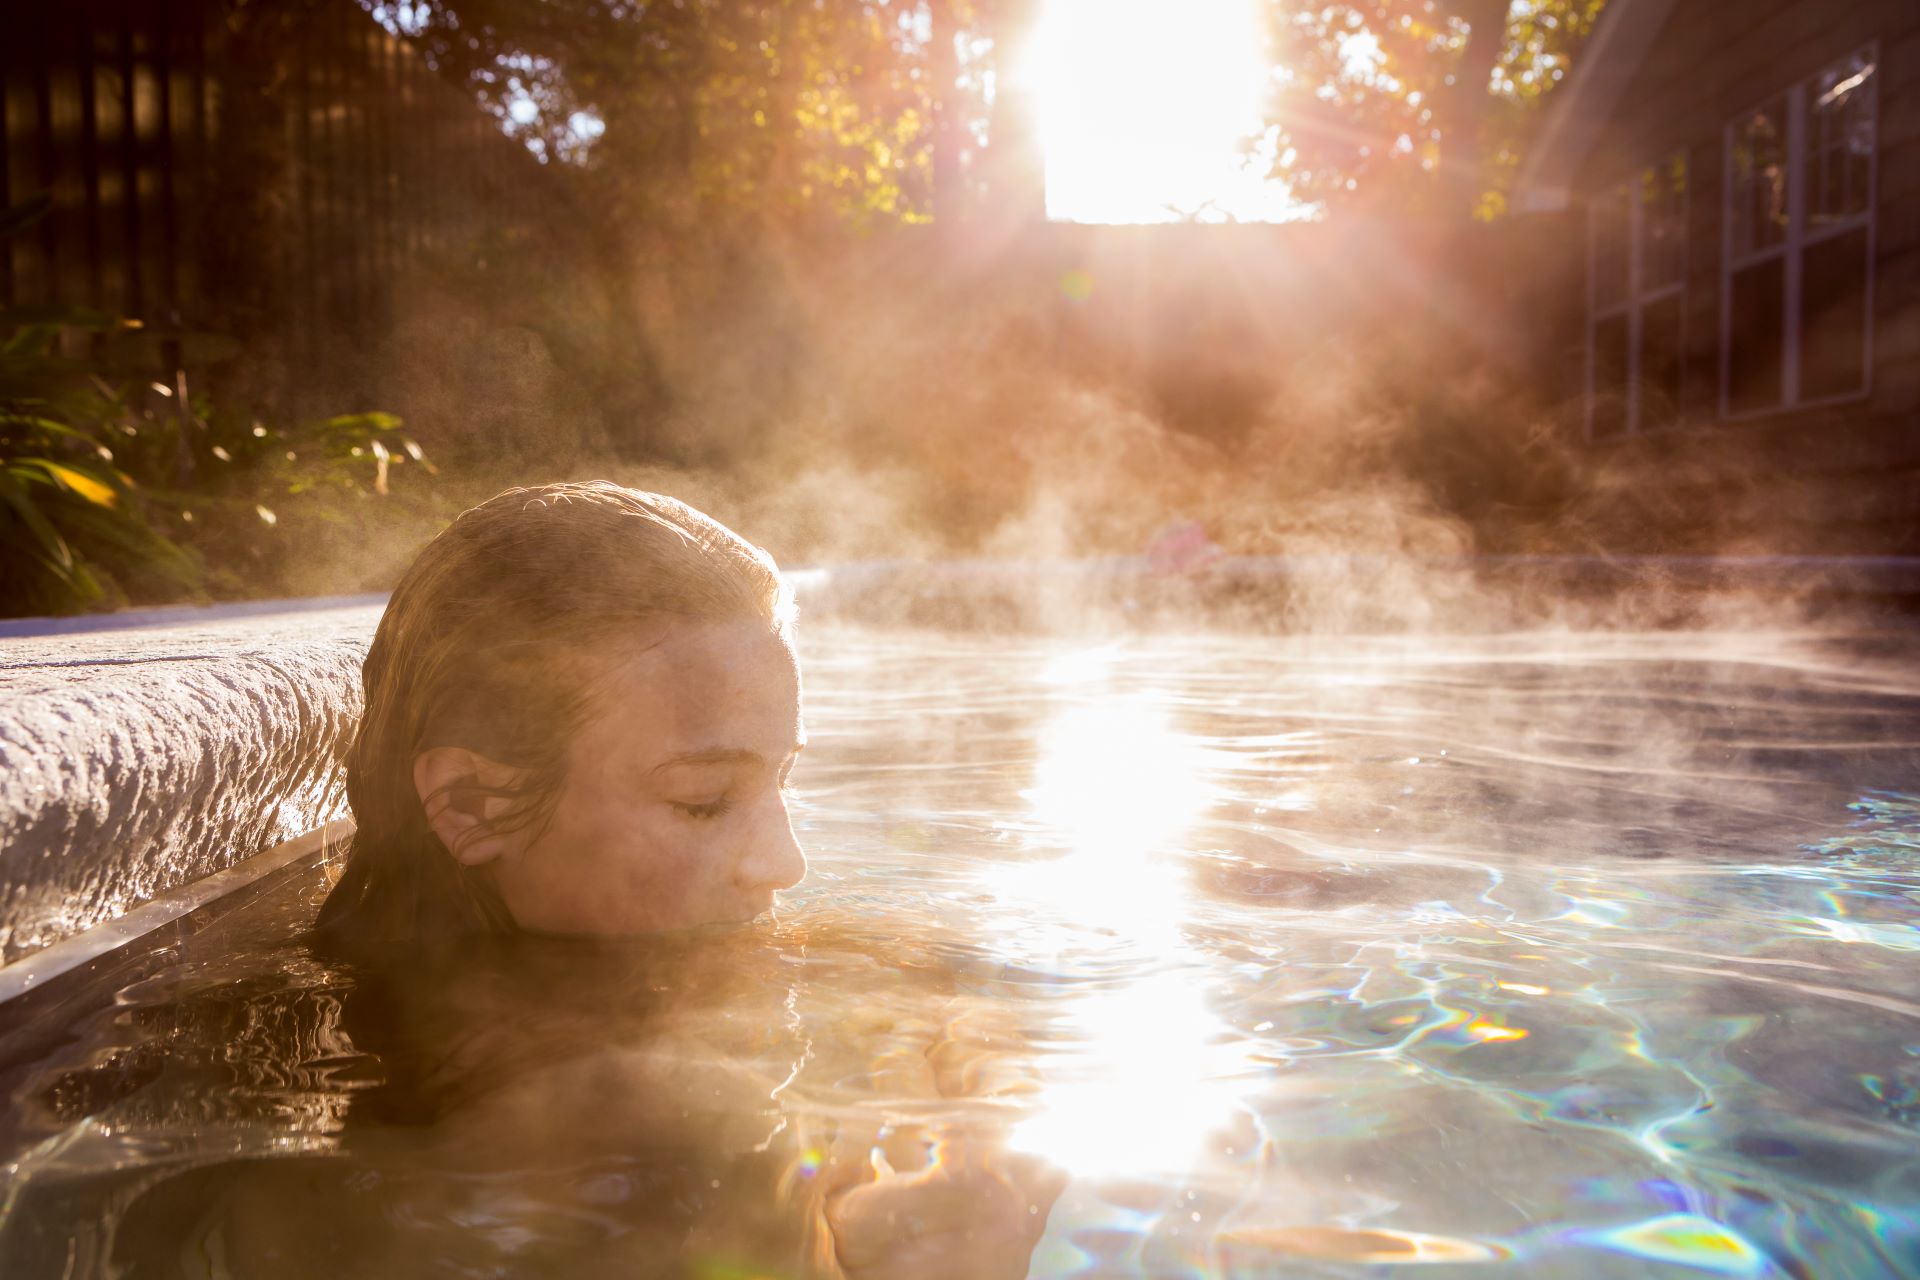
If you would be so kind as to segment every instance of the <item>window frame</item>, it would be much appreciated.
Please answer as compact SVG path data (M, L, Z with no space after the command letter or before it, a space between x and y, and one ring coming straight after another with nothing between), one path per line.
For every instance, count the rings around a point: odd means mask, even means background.
M1796 411L1856 403L1873 396L1879 159L1881 150L1881 52L1878 40L1871 40L1821 62L1813 71L1782 90L1775 90L1729 118L1722 133L1722 167L1718 417L1723 422L1753 421ZM1860 389L1812 398L1802 397L1804 265L1808 249L1863 228L1867 231ZM1809 154L1810 94L1820 75L1834 64L1858 56L1867 57L1873 69L1869 101L1873 142L1868 164L1865 204L1860 212L1807 231L1808 172L1816 158ZM1779 244L1735 258L1735 166L1736 130L1773 100L1786 101L1787 225ZM1734 274L1778 257L1783 262L1780 397L1773 407L1732 411L1732 303Z
M1642 423L1642 371L1644 312L1650 305L1677 297L1680 317L1678 341L1684 375L1687 323L1686 293L1691 256L1690 226L1694 185L1691 149L1683 144L1666 151L1588 200L1585 399L1584 433L1588 444L1628 438L1647 432ZM1646 203L1640 194L1648 173L1664 170L1677 159L1684 167L1686 179L1679 211L1680 241L1680 268L1674 281L1650 289L1645 287ZM1624 426L1620 432L1601 437L1594 435L1599 355L1596 336L1601 323L1624 315L1627 320L1627 357L1621 390L1625 398ZM1620 301L1600 307L1598 265L1601 228L1594 212L1601 203L1625 197L1626 208L1625 248L1627 281Z

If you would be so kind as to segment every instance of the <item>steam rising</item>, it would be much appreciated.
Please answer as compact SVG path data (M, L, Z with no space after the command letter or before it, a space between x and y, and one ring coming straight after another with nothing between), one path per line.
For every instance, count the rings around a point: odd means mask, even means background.
M312 592L380 588L455 510L507 484L599 476L672 493L717 514L790 564L1113 559L1113 582L952 595L944 617L922 600L949 570L902 574L862 595L863 610L938 625L1136 623L1205 598L1214 620L1319 632L1722 623L1742 616L1799 619L1836 584L1811 563L1777 567L1758 598L1730 598L1731 578L1700 561L1647 564L1634 556L1854 552L1879 548L1832 517L1844 495L1801 485L1715 436L1672 436L1609 452L1585 446L1564 374L1580 348L1564 317L1572 283L1556 236L1511 228L1442 235L1389 224L1119 228L1019 227L980 222L903 228L850 241L769 225L720 233L670 255L632 244L611 279L502 254L491 294L425 280L407 293L399 340L369 373L367 396L401 414L455 478L373 515L393 524L388 536L317 541L309 562ZM1168 530L1191 523L1223 554L1204 568L1150 575L1145 555Z

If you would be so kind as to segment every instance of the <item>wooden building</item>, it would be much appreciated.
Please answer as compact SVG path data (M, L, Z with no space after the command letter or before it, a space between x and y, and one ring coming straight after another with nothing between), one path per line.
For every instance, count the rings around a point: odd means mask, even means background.
M1585 298L1569 299L1577 350L1566 363L1586 438L1600 450L1703 462L1709 488L1716 468L1772 478L1772 491L1818 520L1853 522L1876 532L1845 544L1912 551L1916 546L1915 468L1920 465L1920 5L1910 0L1611 0L1588 47L1554 100L1518 189L1521 212L1575 211L1585 231L1569 249L1585 258Z

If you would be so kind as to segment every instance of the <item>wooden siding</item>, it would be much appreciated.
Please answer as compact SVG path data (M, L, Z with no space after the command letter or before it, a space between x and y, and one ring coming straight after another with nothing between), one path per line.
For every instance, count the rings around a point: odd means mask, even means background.
M1727 121L1870 40L1878 40L1889 64L1920 31L1920 7L1907 0L1709 0L1679 0L1637 75L1631 81L1575 184L1582 191L1598 190L1629 175L1652 158L1681 146L1709 144L1717 148ZM1887 65L1881 83L1884 109L1896 68Z
M1885 480L1882 498L1860 490L1859 510L1876 509L1893 545L1917 550L1910 469L1920 465L1920 4L1905 0L1680 0L1578 175L1575 187L1588 197L1680 149L1690 160L1684 351L1680 397L1685 430L1608 442L1604 449L1710 465L1690 467L1702 504L1713 500L1715 458L1722 474L1771 474L1762 491L1787 491L1815 472L1869 472ZM1786 411L1738 422L1720 422L1720 260L1726 124L1872 39L1880 49L1872 394L1857 404Z
M1920 554L1920 4L1912 0L1679 0L1575 178L1583 197L1607 190L1662 157L1683 150L1690 161L1680 426L1595 444L1596 465L1629 467L1649 511L1665 512L1622 540L1621 549L1725 548ZM1872 370L1870 396L1858 401L1731 421L1719 417L1725 131L1730 121L1870 41L1879 47ZM1574 398L1585 395L1585 353L1567 381Z

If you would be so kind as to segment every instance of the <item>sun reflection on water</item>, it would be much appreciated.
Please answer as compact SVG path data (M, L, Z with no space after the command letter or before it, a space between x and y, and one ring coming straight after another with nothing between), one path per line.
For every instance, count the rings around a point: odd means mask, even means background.
M1013 1146L1041 1155L1075 1174L1096 1177L1177 1173L1193 1165L1209 1135L1224 1128L1239 1097L1247 1056L1237 1043L1222 1043L1224 1028L1189 975L1174 972L1080 998L1061 1020L1070 1044L1046 1062L1040 1109L1012 1131Z
M1180 833L1214 799L1215 789L1208 780L1209 754L1191 738L1174 731L1165 710L1143 698L1080 708L1058 715L1042 730L1034 786L1024 793L1039 820L1066 836L1074 853L1095 853L1107 858L1136 858Z
M1134 943L1173 944L1190 892L1184 870L1165 848L1196 820L1217 797L1211 777L1218 765L1204 745L1174 729L1166 710L1147 697L1133 696L1064 711L1040 729L1033 785L1021 793L1032 811L1039 848L1061 850L1058 856L990 867L983 874L1000 905L1000 916L1033 947L1049 939L1065 949L1088 945L1089 932L1119 937ZM1052 935L1033 931L1041 921L1053 924Z
M1006 927L1005 946L1056 973L1098 973L1100 981L1062 1003L1050 1027L1038 1108L1011 1135L1015 1146L1044 1156L1078 1175L1108 1177L1177 1171L1192 1164L1207 1136L1229 1120L1246 1064L1244 1051L1210 1007L1199 964L1186 963L1180 929L1192 908L1188 871L1169 847L1216 801L1221 762L1202 742L1176 729L1166 709L1149 696L1112 693L1096 705L1080 704L1051 718L1039 732L1033 785L1023 793L1036 823L1038 842L1064 851L1044 861L1002 864L983 873ZM1057 656L1046 669L1049 684L1105 683L1111 652L1085 651Z

